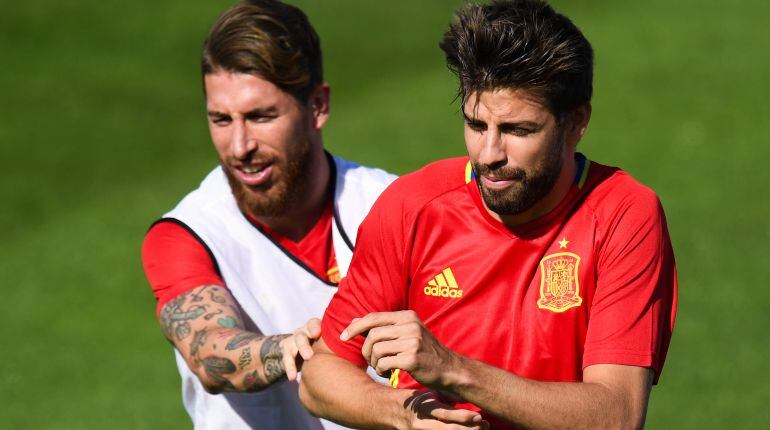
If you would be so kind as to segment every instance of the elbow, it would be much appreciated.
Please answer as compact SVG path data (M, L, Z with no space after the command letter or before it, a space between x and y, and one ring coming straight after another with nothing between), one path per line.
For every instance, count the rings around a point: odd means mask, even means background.
M233 385L227 380L223 378L219 378L211 377L211 375L198 373L196 371L196 375L203 388L207 393L212 394L217 394L221 393L225 391L233 391L234 389Z
M639 416L629 416L627 422L623 428L629 430L643 430L645 423L645 415Z
M217 394L222 393L225 389L224 384L222 384L207 378L200 378L199 376L199 380L202 386L207 393L212 394Z
M619 413L615 414L606 424L603 428L623 430L640 430L644 428L646 415L644 411L632 411L630 407L624 411L618 411Z
M320 416L320 412L318 409L318 405L313 396L310 389L307 385L306 378L302 377L300 381L298 393L301 404L314 416Z

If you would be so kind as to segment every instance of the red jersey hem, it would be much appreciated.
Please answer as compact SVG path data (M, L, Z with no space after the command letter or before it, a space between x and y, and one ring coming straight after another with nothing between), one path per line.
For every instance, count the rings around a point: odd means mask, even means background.
M344 348L339 345L340 339L329 339L330 334L328 329L324 331L322 327L322 337L327 346L338 356L358 366L362 367L367 366L366 362L363 358L360 353L352 352Z
M657 384L661 370L658 363L657 354L651 353L642 353L627 351L619 351L605 351L588 354L584 356L582 367L584 369L589 366L601 364L611 364L651 368L654 372L654 377L653 384Z

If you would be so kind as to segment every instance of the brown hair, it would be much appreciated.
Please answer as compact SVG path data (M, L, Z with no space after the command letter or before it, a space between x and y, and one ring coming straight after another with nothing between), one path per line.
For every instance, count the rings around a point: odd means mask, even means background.
M222 70L233 72L257 75L269 81L301 101L306 102L313 89L323 81L322 68L322 58L319 38L303 12L295 7L276 0L246 0L229 9L218 18L204 43L201 61L201 69L203 76Z
M535 97L558 118L577 107L590 102L593 88L593 51L590 44L577 27L566 17L556 12L545 2L538 0L496 0L486 5L469 5L458 11L455 18L439 45L445 53L448 67L459 77L459 94L464 104L472 93L505 88L526 90Z

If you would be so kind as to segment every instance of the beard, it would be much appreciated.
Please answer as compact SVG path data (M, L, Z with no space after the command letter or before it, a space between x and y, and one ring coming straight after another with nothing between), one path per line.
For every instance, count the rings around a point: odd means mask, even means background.
M268 183L257 186L249 186L239 181L225 161L221 161L222 166L228 180L233 195L240 209L256 217L276 217L285 215L298 205L310 183L311 145L307 138L303 138L302 143L286 153L283 159L276 156L262 156L255 154L249 161L260 163L269 163L272 167L271 177Z
M528 171L521 168L514 168L503 166L496 167L471 161L477 178L486 174L492 174L497 178L515 180L512 185L504 189L488 189L481 180L477 179L476 183L485 204L489 210L501 215L518 215L530 209L538 202L551 192L561 172L563 163L562 142L561 133L557 133L557 137L550 143L544 159L536 165L532 171Z

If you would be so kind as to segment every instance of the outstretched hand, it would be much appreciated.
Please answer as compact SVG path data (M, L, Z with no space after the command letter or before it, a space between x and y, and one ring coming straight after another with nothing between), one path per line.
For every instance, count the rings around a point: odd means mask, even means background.
M452 373L451 369L459 363L460 357L440 343L424 325L415 312L407 311L371 313L359 319L355 319L341 334L340 339L346 341L358 335L365 335L366 339L362 348L362 355L369 365L381 376L387 377L391 370L400 369L408 372L416 381L425 386L442 389L449 385L446 376Z
M283 363L287 379L291 381L296 380L298 372L301 368L303 362L311 358L313 354L312 344L321 336L321 321L317 318L311 318L304 326L299 328L291 335L281 341L281 346L283 354Z

